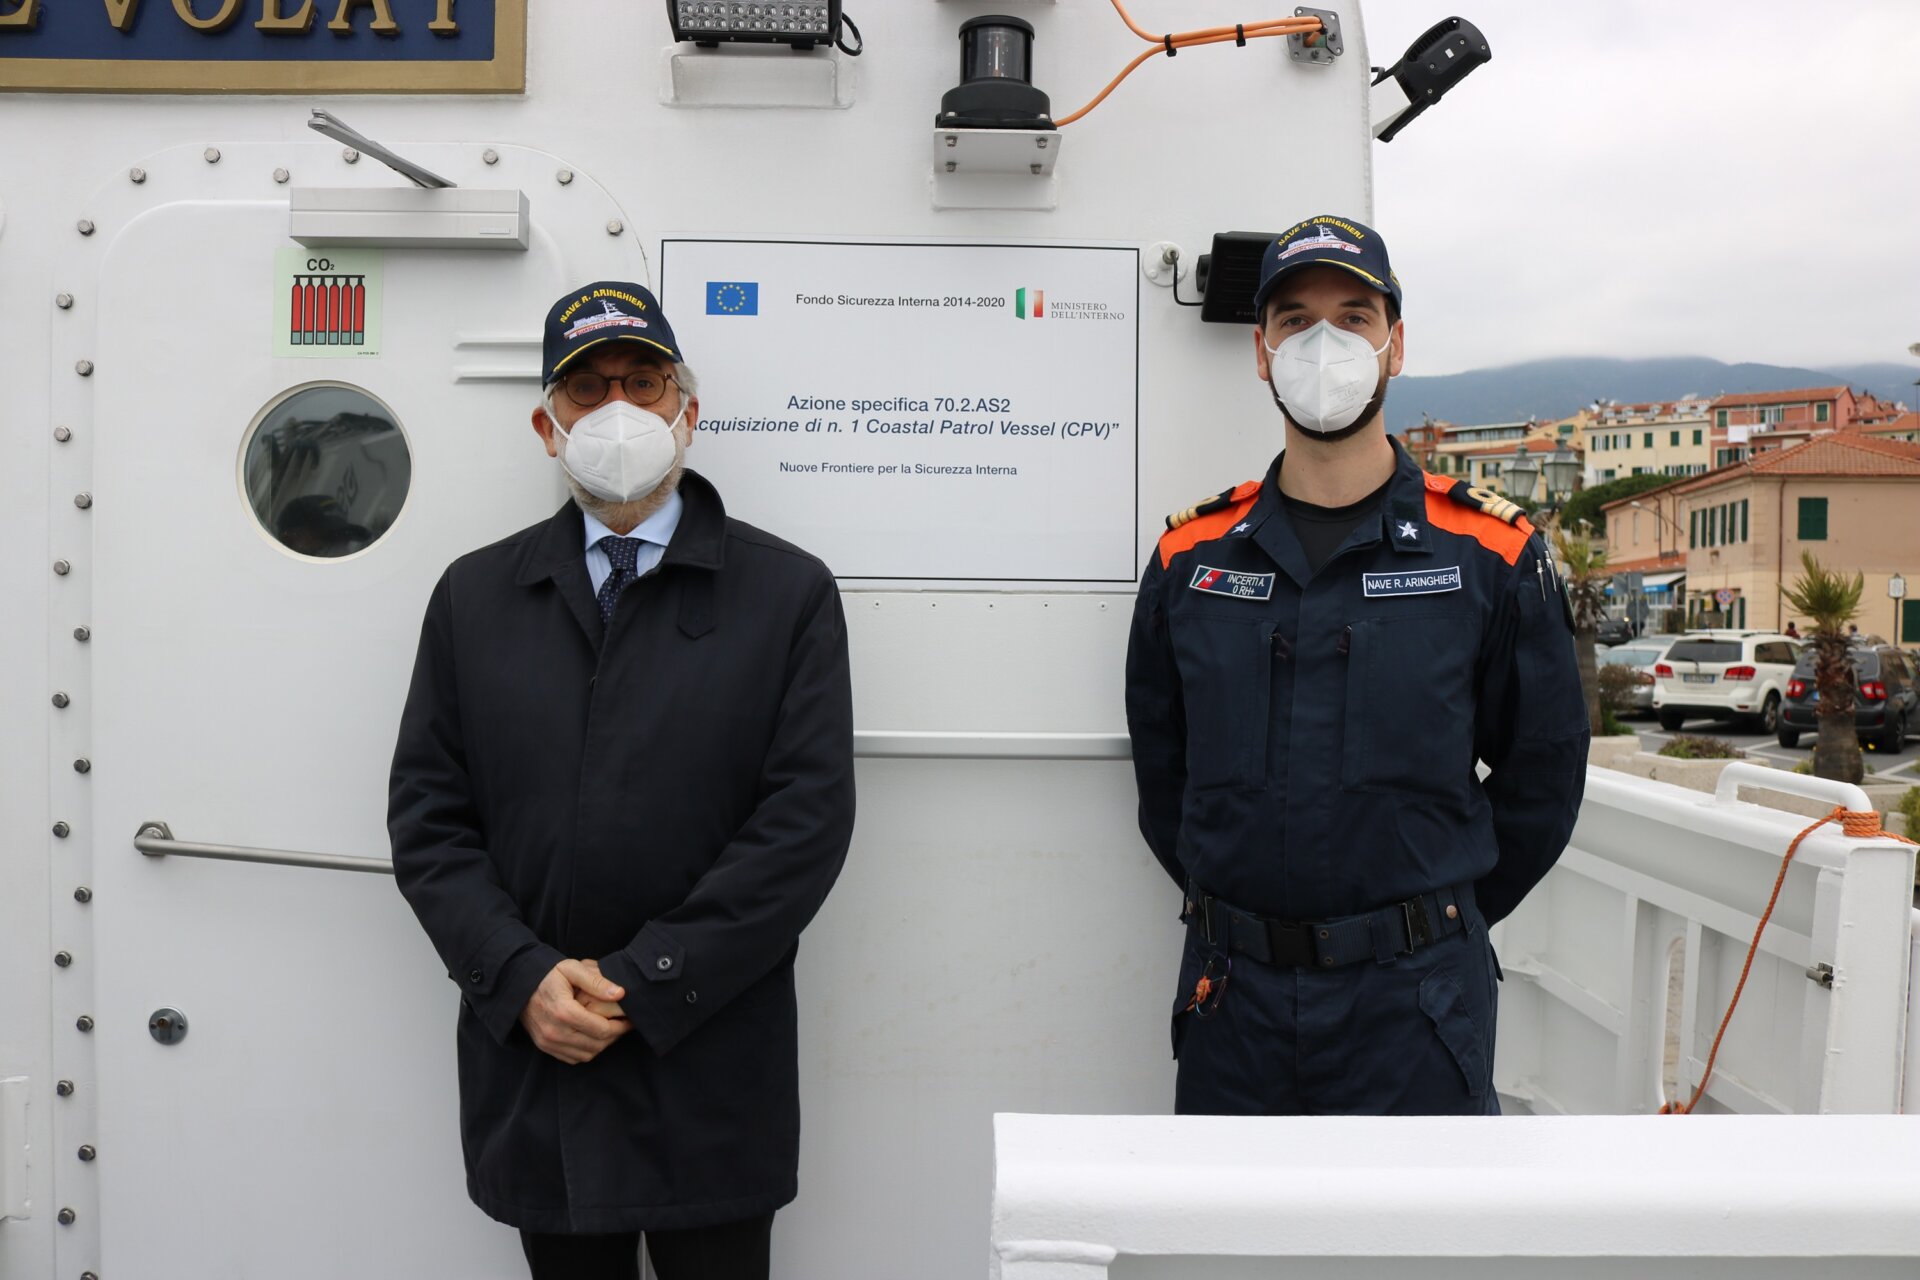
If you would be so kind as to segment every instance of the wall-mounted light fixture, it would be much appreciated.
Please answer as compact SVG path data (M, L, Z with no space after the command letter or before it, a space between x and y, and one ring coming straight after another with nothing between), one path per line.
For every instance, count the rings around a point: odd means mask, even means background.
M784 43L799 51L837 42L843 20L841 0L667 0L667 10L675 39L710 49L724 43Z
M1032 85L1033 26L1018 17L989 15L968 19L958 28L961 46L961 83L944 94L936 123L941 129L1054 129L1048 95Z

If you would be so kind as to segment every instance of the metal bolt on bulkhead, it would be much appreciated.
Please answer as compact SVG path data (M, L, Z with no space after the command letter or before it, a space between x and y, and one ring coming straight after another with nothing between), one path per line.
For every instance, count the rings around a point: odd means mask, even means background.
M56 1085L56 1094L61 1097L70 1097L75 1091L75 1086L73 1081L66 1079L60 1079Z
M54 963L59 967L63 968L70 967L73 962L73 958L70 952L63 950L56 953L54 957Z
M80 509L89 509L93 503L92 495L86 491L75 495L74 502L75 506Z
M70 824L63 820L57 821L52 825L52 834L57 838L66 839L71 833L71 829Z
M92 375L94 371L94 365L91 360L81 359L75 363L75 372L82 377L88 377Z
M91 633L89 627L83 625L75 628L73 635L75 640L82 643L89 642Z
M63 444L71 441L73 433L69 427L63 425L55 428L53 435L56 441Z
M64 709L70 705L71 700L68 694L58 691L53 694L51 699L52 705L56 708Z
M206 162L210 164L218 163L221 158L221 153L218 148L212 147L208 147L203 153L203 157Z
M90 1033L94 1028L94 1019L89 1015L82 1015L75 1021L76 1029L83 1033Z
M97 1152L95 1147L89 1144L83 1144L78 1149L77 1155L82 1162L93 1162L97 1157Z
M83 236L90 236L94 234L96 227L93 221L89 219L80 219L76 225L77 231Z
M73 891L73 896L76 901L82 904L88 903L92 900L93 894L91 889L86 886L79 886Z
M64 1226L72 1226L77 1219L76 1211L69 1207L62 1207L57 1214L57 1221Z
M60 309L64 310L71 309L74 305L75 300L72 294L63 292L56 296L56 306Z

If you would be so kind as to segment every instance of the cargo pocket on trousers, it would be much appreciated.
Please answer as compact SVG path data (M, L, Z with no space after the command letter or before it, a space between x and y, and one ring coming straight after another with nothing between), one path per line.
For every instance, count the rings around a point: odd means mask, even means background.
M1434 1025L1434 1030L1462 1073L1470 1096L1477 1099L1484 1095L1488 1082L1486 1055L1482 1035L1469 1013L1462 990L1451 972L1444 968L1436 968L1422 980L1419 990L1419 1005Z

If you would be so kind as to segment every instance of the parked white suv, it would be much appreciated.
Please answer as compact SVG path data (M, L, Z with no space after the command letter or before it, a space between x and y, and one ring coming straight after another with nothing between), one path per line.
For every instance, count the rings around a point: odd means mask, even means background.
M1780 633L1745 631L1690 631L1673 642L1656 665L1652 706L1663 730L1677 731L1688 718L1706 717L1743 721L1760 732L1772 734L1778 730L1781 702L1799 655L1800 643Z

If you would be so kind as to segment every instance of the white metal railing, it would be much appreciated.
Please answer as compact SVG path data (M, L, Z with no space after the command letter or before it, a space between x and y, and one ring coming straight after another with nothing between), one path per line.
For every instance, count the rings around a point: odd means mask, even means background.
M1920 1255L1920 1117L1743 1116L1701 1122L1659 1117L1301 1117L1271 1118L1003 1115L996 1116L991 1260L998 1280L1102 1280L1121 1262L1128 1280L1284 1275L1478 1275L1491 1259L1525 1264L1501 1276L1738 1275L1755 1277L1904 1275ZM1471 1267L1430 1266L1449 1258L1472 1259Z
M1559 1115L1657 1111L1666 1059L1673 1056L1679 1101L1693 1093L1789 842L1809 819L1734 799L1740 787L1760 785L1859 810L1871 807L1859 788L1751 765L1729 765L1712 796L1599 768L1589 769L1585 798L1570 848L1552 873L1493 934L1505 971L1494 1082L1510 1108ZM1830 825L1809 836L1790 867L1700 1109L1754 1113L1897 1111L1901 1105L1914 944L1912 919L1913 847L1892 841L1850 839ZM1681 1003L1671 1011L1667 993L1677 984Z

